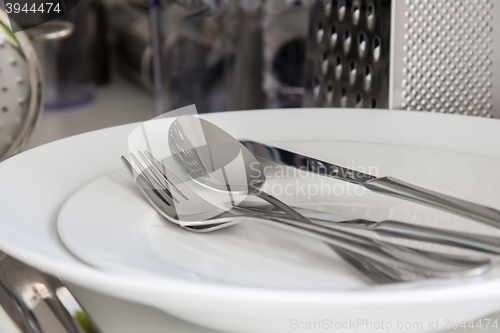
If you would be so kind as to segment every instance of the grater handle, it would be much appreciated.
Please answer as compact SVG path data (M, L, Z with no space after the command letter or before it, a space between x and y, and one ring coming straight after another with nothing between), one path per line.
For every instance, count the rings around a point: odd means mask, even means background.
M381 177L363 183L363 186L373 191L397 197L414 201L454 213L458 215L464 216L500 229L500 211L496 209L474 203L443 194L420 187L407 183L392 177Z

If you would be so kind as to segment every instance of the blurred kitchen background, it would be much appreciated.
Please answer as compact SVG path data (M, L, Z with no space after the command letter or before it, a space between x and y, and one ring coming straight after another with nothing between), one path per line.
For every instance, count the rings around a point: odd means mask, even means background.
M85 116L64 116L72 110L87 108L89 113L102 114L98 128L127 122L145 120L167 111L195 103L199 113L268 108L342 107L383 108L450 113L488 117L500 117L497 106L500 95L492 92L499 85L498 64L493 61L498 50L498 15L500 7L492 0L146 0L80 0L77 6L58 19L74 23L74 31L68 38L52 41L32 41L39 58L44 75L45 109L55 131L60 118L70 117L77 127L85 125ZM59 128L59 136L76 132ZM95 129L95 121L91 127L82 127L77 132ZM49 142L49 137L38 142Z

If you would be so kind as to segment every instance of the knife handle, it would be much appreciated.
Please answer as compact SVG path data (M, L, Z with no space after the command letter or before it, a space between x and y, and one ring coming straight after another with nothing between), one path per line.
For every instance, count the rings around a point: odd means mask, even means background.
M361 185L373 191L421 203L479 221L500 229L500 211L492 208L467 201L433 191L407 183L392 177L381 177L366 182Z

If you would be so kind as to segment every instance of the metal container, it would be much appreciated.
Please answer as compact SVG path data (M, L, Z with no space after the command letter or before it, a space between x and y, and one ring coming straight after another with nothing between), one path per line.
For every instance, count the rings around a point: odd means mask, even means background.
M8 18L4 11L0 10L0 161L22 151L33 131L36 122L42 109L42 82L39 62L28 36L23 32L19 32L14 35L11 31Z
M162 0L152 2L150 9L150 28L154 61L155 87L159 113L195 103L199 112L207 112L274 107L302 107L304 73L304 60L308 21L308 8L305 1L278 0L274 1L246 0L199 1L195 0L181 1Z

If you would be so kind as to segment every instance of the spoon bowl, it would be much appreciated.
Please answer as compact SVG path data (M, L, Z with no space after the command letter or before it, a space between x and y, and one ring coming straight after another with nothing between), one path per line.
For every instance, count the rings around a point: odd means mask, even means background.
M243 201L245 196L252 195L264 200L283 211L290 217L297 220L310 223L310 220L278 199L260 190L266 181L266 177L262 165L252 153L236 139L220 128L201 118L190 115L185 115L177 118L169 128L169 146L173 158L184 173L196 182L217 191L225 191L234 196L241 196L237 199L231 199L235 204Z
M237 140L220 128L205 120L194 116L186 115L177 118L169 128L168 138L169 146L173 158L185 173L192 179L200 184L218 191L227 191L237 195L245 195L259 189L263 186L266 179L262 166L255 156Z

